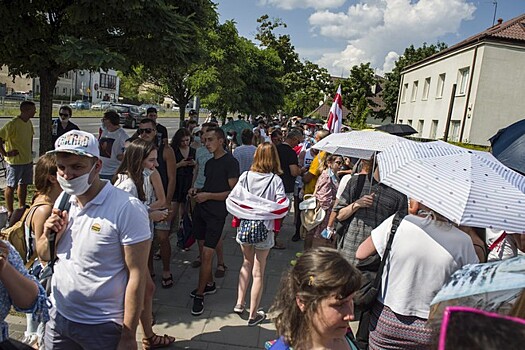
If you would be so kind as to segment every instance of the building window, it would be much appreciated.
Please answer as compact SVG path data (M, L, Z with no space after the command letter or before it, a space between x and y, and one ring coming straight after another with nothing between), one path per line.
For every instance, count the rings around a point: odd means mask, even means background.
M449 136L450 141L457 142L459 141L460 122L459 120L453 120L451 121L450 134L450 138Z
M100 79L99 84L101 88L116 89L117 77L118 76L106 74L104 73L100 73Z
M430 88L431 78L429 77L428 76L425 80L423 90L422 100L428 100L429 92Z
M407 120L408 125L412 126L412 120L408 119L410 120Z
M406 102L406 96L408 88L408 83L405 83L403 86L402 91L401 102Z
M67 93L67 88L63 88L63 94L66 95Z
M437 87L436 98L442 98L444 89L445 81L446 74L444 73L442 74L440 74L438 78Z
M400 119L399 121L398 119L398 124L402 124L403 122L404 121Z
M430 139L436 139L438 123L438 120L432 120L431 128L430 133Z
M421 137L422 135L422 133L424 125L424 121L425 120L421 119L419 120L418 121L417 129L418 133L418 136Z
M418 81L414 81L413 84L411 99L412 102L416 101L417 95L418 85Z
M465 67L467 68L460 69L459 72L459 78L458 76L459 82L459 90L458 94L461 95L462 95L466 94L467 84L468 84L469 72L469 67Z

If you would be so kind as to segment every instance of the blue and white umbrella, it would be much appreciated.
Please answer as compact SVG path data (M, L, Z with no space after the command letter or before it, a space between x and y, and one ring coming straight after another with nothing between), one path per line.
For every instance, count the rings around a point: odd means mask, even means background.
M352 131L345 133L335 133L326 137L313 146L313 148L330 153L351 157L365 159L370 159L376 152L380 152L392 145L403 142L409 142L407 139L379 131L365 131Z
M379 168L381 182L397 190L418 201L457 224L476 227L498 229L516 233L525 233L525 177L507 167L487 152L473 151L438 141L428 143L406 142L391 146L378 155Z

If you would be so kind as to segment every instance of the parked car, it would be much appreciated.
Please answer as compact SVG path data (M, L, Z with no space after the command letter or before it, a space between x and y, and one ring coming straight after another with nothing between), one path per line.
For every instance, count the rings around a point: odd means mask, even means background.
M165 108L163 106L156 104L143 104L138 107L145 112L146 112L148 108L152 107L157 109L157 112L165 112Z
M22 100L20 101L28 100L32 100L32 95L28 92L22 92L18 91L20 92L14 92L10 94L5 97L6 99L17 100Z
M89 101L78 100L70 104L70 107L74 109L85 110L86 110L90 109L91 105Z
M97 110L104 111L108 109L112 106L112 103L108 101L102 101L100 102L91 106L91 110Z
M127 104L113 104L110 109L116 111L120 116L120 123L125 127L133 128L133 129L137 128L140 121L142 119L145 117L145 112L140 109L139 106Z

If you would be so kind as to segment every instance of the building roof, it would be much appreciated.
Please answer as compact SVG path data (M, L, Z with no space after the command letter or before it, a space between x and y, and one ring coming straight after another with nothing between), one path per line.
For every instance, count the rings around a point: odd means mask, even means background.
M452 46L437 53L413 64L405 67L404 71L408 70L423 63L433 60L438 57L442 56L468 46L481 42L486 42L486 41L511 43L525 45L525 13L506 22L501 19L499 19L497 24Z

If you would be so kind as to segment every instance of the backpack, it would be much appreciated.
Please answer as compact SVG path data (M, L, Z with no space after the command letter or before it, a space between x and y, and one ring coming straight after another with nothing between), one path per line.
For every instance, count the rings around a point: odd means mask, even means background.
M26 242L25 223L28 216L30 221L34 212L39 206L47 204L52 206L52 203L43 202L26 208L23 213L20 219L10 226L0 231L0 239L8 241L17 251L20 255L24 263L25 264L31 261L36 256L36 252L33 252L32 256L28 257L28 248Z

